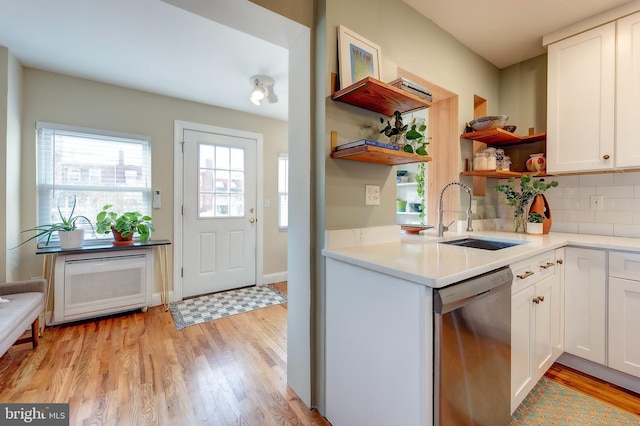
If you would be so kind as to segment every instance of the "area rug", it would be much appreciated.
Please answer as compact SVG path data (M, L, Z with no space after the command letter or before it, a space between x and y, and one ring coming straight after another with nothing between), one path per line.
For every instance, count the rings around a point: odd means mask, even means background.
M640 425L640 418L617 408L547 379L543 377L537 384L514 413L510 424L514 426L521 425L569 425L573 426L584 425Z
M169 307L177 330L181 330L189 326L230 316L286 302L286 296L270 286L253 286L239 289L210 294L171 303Z

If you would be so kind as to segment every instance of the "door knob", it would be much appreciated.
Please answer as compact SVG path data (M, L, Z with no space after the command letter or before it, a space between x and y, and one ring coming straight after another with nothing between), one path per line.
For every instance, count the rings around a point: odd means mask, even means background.
M604 156L603 154L603 159L606 160L607 160L611 157L610 156L605 154Z
M257 220L255 218L251 217L250 219L249 217L249 222L252 223L253 223Z

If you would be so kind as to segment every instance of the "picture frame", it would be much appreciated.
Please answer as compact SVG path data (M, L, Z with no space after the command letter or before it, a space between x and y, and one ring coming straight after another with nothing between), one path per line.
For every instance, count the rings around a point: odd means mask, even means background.
M342 25L338 25L338 44L339 66L340 87L344 88L353 84L367 77L371 77L380 80L382 79L380 69L381 51L379 46L354 32Z

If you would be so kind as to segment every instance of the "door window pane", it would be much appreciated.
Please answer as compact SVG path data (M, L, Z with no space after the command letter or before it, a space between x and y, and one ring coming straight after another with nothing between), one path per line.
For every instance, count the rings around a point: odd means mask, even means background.
M199 187L200 200L199 213L199 218L230 217L243 217L245 201L245 178L244 161L245 155L244 150L225 146L200 143L199 148L200 167L199 174L200 178Z

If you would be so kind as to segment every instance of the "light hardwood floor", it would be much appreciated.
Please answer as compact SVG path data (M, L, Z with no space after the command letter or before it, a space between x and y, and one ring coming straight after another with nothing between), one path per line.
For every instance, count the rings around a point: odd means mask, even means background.
M34 352L28 344L13 346L0 360L0 402L70 402L71 425L213 425L217 426L238 425L314 425L331 426L321 415L308 409L286 385L286 303L189 327L176 332L171 315L160 307L150 308L147 313L135 312L89 321L47 328L38 348ZM546 375L550 379L640 416L640 396L555 363ZM286 282L275 286L286 294Z
M146 313L136 312L68 325L47 327L38 347L34 352L28 344L15 346L0 358L0 402L70 402L71 425L217 425L330 425L321 415L308 409L286 385L286 303L189 327L176 332L171 315L160 307L153 307ZM285 283L277 286L286 292Z

